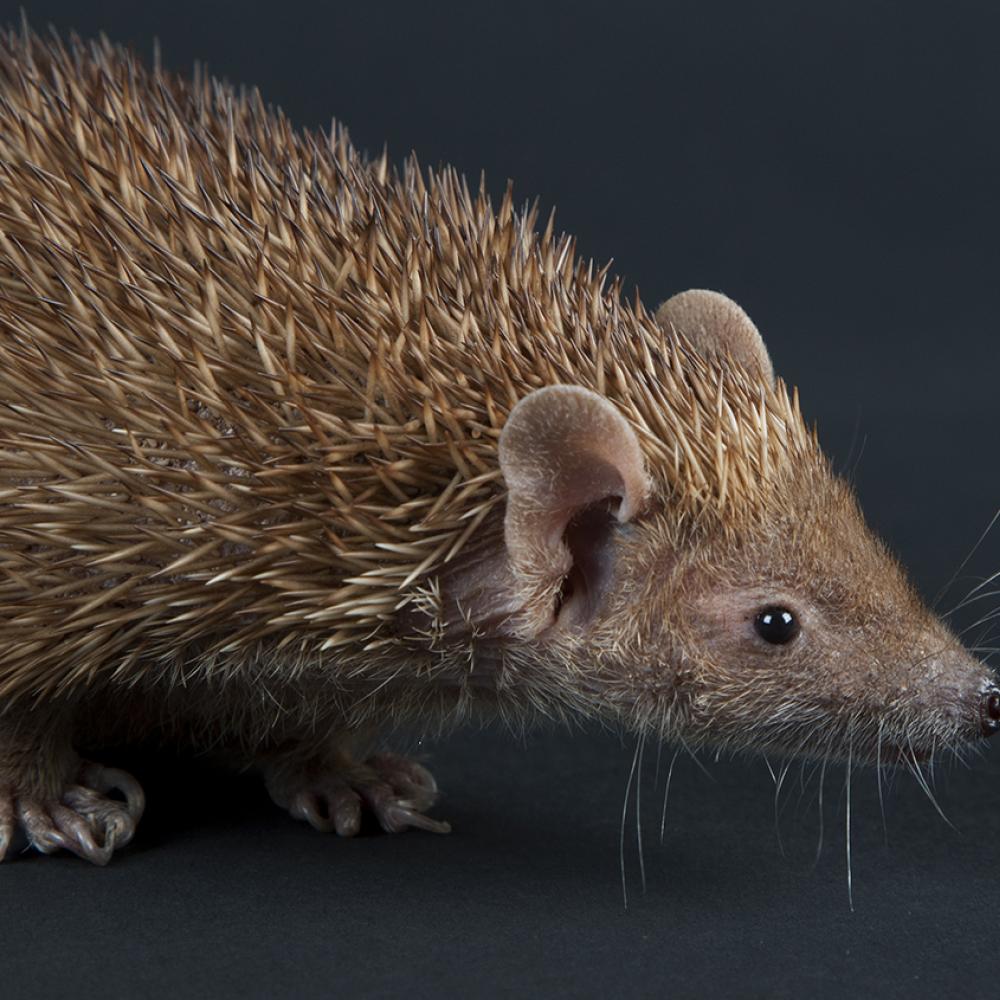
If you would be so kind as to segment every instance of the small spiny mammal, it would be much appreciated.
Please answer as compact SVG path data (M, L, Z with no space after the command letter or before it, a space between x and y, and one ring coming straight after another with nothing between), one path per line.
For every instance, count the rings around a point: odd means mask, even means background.
M864 522L849 487L834 475L745 313L721 294L693 291L672 298L653 316L574 254L573 245L504 198L498 210L455 175L361 158L343 134L298 133L255 93L148 70L110 43L43 41L28 32L5 34L0 49L0 858L23 839L43 853L65 848L99 864L132 838L144 799L133 777L79 757L79 748L153 734L259 766L275 801L319 829L354 834L367 807L386 830L448 828L425 815L437 792L425 769L391 753L364 757L364 748L400 723L455 722L477 712L516 720L584 713L666 739L865 761L919 760L971 743L1000 725L1000 694L988 672L924 606Z

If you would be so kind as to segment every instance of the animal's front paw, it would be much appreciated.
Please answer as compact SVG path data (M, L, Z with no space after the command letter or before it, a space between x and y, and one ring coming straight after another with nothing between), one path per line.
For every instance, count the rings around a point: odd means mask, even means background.
M0 862L22 847L32 847L45 854L65 849L98 865L106 865L116 848L121 848L132 839L145 804L143 791L136 780L125 772L92 763L83 763L74 783L69 781L58 796L49 797L21 794L15 788L0 788ZM124 796L124 801L109 796L114 791Z
M268 790L273 800L295 818L305 820L322 833L334 831L340 836L353 836L360 831L363 808L370 810L385 831L396 833L412 827L439 833L450 833L449 823L431 819L423 813L437 801L438 789L432 775L422 766L399 755L384 753L371 757L365 763L311 768L289 773L284 768L270 772L266 778Z

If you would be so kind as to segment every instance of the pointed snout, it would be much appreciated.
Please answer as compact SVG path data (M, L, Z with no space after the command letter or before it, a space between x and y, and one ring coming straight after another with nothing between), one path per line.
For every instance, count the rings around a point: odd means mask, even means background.
M985 737L993 736L1000 728L1000 688L993 684L988 684L983 690L980 697L980 732Z

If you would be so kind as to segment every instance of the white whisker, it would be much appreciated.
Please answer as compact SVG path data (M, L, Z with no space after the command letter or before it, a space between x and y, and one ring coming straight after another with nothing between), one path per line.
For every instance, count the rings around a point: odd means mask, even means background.
M790 762L786 762L779 773L777 781L775 782L774 805L774 818L776 838L781 856L785 858L785 851L780 826L780 821L779 800L782 787L790 766Z
M1000 609L994 609L993 611L967 626L958 633L959 639L972 629L996 619L1000 617Z
M967 597L948 611L942 614L942 617L947 618L962 609L976 602L992 597L1000 596L1000 590L989 590L974 595L970 593Z
M852 770L853 742L853 731L849 742L847 764L847 783L845 834L846 848L847 884L850 910L854 913L852 875L851 838L851 807L852 803L851 796Z
M624 909L628 909L628 897L626 879L625 856L625 829L628 805L632 786L635 776L637 766L639 751L641 743L637 741L636 748L633 758L627 782L623 803L620 828L620 864Z
M884 723L884 719L880 721L877 744L876 767L878 793L883 832L884 845L888 846L888 841L884 799L882 766L881 753L883 737Z
M636 805L636 832L642 892L646 893L646 877L642 834L641 803L641 790L643 766L643 760L645 741L644 734L640 739L638 756L635 801Z
M822 851L824 836L824 820L823 797L826 769L829 758L827 754L823 759L820 771L818 794L819 825L818 838L814 865L818 864Z
M907 761L909 768L920 786L936 811L943 821L953 830L958 832L956 827L944 813L937 801L920 768L911 744L910 749L910 754L911 760Z
M1000 578L1000 571L997 572L984 579L974 587L973 587L962 601L948 612L946 616L951 614L972 600L979 599L974 596L984 587L988 586L996 581Z
M667 774L661 815L660 834L660 844L662 845L664 841L665 822L668 800L675 763L680 752L680 748L676 748L671 759Z
M763 757L765 765L769 773L773 783L777 784L777 778L774 770L769 760L765 754Z
M952 576L931 602L931 607L936 608L938 602L951 587L957 579L959 575L971 559L982 543L986 538L1000 517L1000 508L998 508L991 519L989 523L975 544L960 564Z
M703 774L710 780L714 781L715 779L702 762L698 759L696 755L682 738L680 738L681 745L687 754L692 760Z

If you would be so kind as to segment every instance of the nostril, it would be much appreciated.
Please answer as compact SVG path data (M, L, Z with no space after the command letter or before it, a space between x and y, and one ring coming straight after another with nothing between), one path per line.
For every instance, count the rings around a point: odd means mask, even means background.
M980 715L981 731L984 736L990 736L1000 730L1000 689L994 686L989 686L982 692L980 703Z

